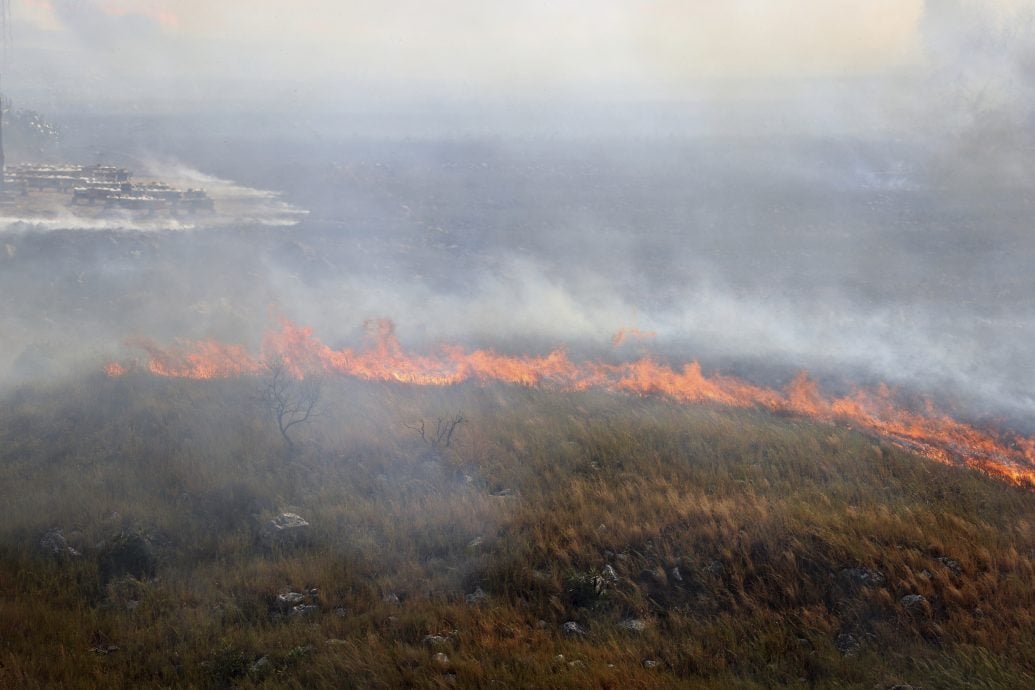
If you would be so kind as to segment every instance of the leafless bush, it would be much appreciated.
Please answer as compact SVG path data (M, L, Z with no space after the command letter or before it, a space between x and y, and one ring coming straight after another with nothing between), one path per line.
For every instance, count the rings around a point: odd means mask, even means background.
M439 417L436 421L433 431L423 419L413 424L405 424L406 428L410 429L416 432L424 442L430 446L432 450L438 451L450 447L454 433L459 425L467 421L459 411L454 417L450 418Z
M263 384L262 399L275 421L288 449L293 451L295 444L289 433L293 427L306 423L319 414L318 407L321 395L321 380L314 376L307 376L301 379L296 379L291 376L282 360L274 359L267 362L267 373Z

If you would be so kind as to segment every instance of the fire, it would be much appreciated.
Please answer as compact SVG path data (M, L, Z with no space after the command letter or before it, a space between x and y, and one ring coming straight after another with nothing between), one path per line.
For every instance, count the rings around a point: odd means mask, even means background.
M888 439L930 459L949 464L962 463L1019 485L1035 489L1035 439L980 429L942 414L929 402L921 412L901 405L887 386L859 390L841 398L827 398L805 372L800 374L783 390L764 388L732 376L706 375L696 360L676 369L647 357L625 363L575 362L562 348L541 356L514 356L483 349L469 351L457 346L443 346L435 356L407 353L398 341L392 321L380 320L366 323L369 344L361 349L332 349L315 337L311 329L286 321L263 339L261 355L255 356L242 346L211 341L190 342L166 349L146 340L130 343L146 353L146 369L156 376L198 379L219 379L261 374L269 361L280 361L295 378L313 374L335 373L367 381L387 381L426 386L448 386L467 381L491 382L574 391L592 388L642 395L658 395L684 403L710 403L739 408L757 407L833 423L842 423ZM112 363L105 368L109 377L126 374L127 365Z
M123 376L126 372L126 367L116 362L112 362L105 366L105 373L110 377L118 377Z
M635 328L624 328L617 331L612 338L612 346L616 348L628 341L637 340L643 341L652 339L657 337L656 332L650 331L645 331Z

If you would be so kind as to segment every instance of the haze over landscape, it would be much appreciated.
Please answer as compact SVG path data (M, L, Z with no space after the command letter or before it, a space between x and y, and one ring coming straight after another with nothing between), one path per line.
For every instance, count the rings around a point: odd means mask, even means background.
M341 341L369 317L392 316L404 338L466 339L496 345L512 337L603 344L623 326L656 332L662 345L678 342L680 355L850 369L970 396L997 412L1027 416L1031 411L1033 326L1027 225L1031 110L1031 33L1024 3L741 3L706 10L670 3L525 4L507 11L473 3L376 8L327 2L292 11L279 5L215 8L172 2L14 3L5 71L8 94L63 126L60 148L50 155L140 169L158 162L285 193L286 201L311 211L295 232L258 239L230 252L258 252L243 297L201 264L170 278L211 292L173 300L160 284L120 308L114 323L93 307L79 313L79 327L114 337L136 336L124 306L172 318L212 301L248 311L250 323L275 300L286 313ZM6 316L9 360L37 339L44 291L26 286ZM87 290L108 291L114 265L98 260L80 264ZM176 336L203 336L225 318L199 318ZM162 281L139 256L119 271ZM215 237L150 239L195 246ZM320 266L305 269L303 255L316 247Z
M430 600L453 587L504 597L533 586L464 551L480 520L504 533L521 520L464 492L503 491L570 469L579 485L581 448L595 468L623 448L663 481L667 442L647 440L690 427L711 441L697 456L673 440L682 490L707 492L712 480L734 504L740 464L776 457L804 473L802 496L840 472L875 472L909 498L916 476L905 454L986 470L1005 486L989 489L961 469L969 511L1004 505L1017 516L999 547L1032 567L1031 488L1035 483L1035 238L1035 5L1028 0L535 1L519 3L188 0L14 0L4 4L3 96L6 167L43 164L111 165L183 189L205 188L216 209L210 214L97 207L8 185L0 209L0 419L0 438L12 440L7 479L31 477L33 497L19 506L56 516L45 525L23 516L0 537L13 553L51 527L76 528L100 591L109 586L102 555L114 539L99 513L124 514L118 533L139 535L159 553L175 509L145 518L148 492L195 507L240 473L256 497L217 522L243 534L289 508L356 526L322 491L332 485L363 505L360 533L418 509L401 488L378 513L374 476L435 485L434 501L473 501L463 517L437 506L425 538L455 539L447 578L416 545L411 582L426 576ZM82 464L83 412L56 412L65 391L73 406L109 410L94 452L120 466L164 434L176 438L174 489L145 481L120 493L96 475L96 494L56 508L45 500L50 480L24 469L37 456ZM528 598L591 627L571 610L671 617L674 607L629 597L615 608L564 599L581 575L536 564L559 590ZM270 371L282 372L303 410L308 382L321 379L320 420L306 413L290 431L269 423ZM598 552L636 554L637 567L679 571L718 562L739 573L731 556L656 556L633 536ZM918 590L915 576L837 542L832 563L880 569L895 597ZM369 591L347 607L380 606L392 566L367 560ZM798 419L820 422L819 431L802 431L801 452L838 468L818 479L796 461ZM430 442L424 425L457 421L457 447ZM325 521L303 558L341 546ZM298 551L273 550L266 595ZM545 551L582 573L601 569L551 543ZM740 671L732 663L701 677L785 683ZM273 680L238 669L213 684ZM538 468L536 477L513 474L504 457ZM1002 679L1033 674L1031 652ZM862 628L830 624L822 635L863 635ZM672 683L699 676L671 661L668 656ZM146 682L200 683L193 671ZM371 559L368 542L356 542L345 558ZM453 679L474 686L488 678L450 669ZM719 470L724 434L739 443ZM970 561L928 544L930 558ZM918 640L953 637L921 625ZM528 483L528 505L551 504ZM1032 614L1021 587L1016 616ZM272 479L278 467L293 468L290 482ZM799 587L805 593L825 588L821 577ZM177 483L190 466L206 478ZM966 641L997 654L995 641Z

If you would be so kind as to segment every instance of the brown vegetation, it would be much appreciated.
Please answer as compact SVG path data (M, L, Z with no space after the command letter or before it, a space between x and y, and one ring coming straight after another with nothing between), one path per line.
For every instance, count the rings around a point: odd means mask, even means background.
M509 386L431 388L327 379L321 389L322 415L292 428L295 451L285 457L280 431L264 407L260 378L202 382L130 374L120 378L94 377L50 389L24 389L0 405L0 684L5 687L698 687L953 687L1014 688L1035 686L1035 496L973 471L941 466L845 429L747 410L734 411L597 392L554 393ZM262 528L280 512L298 513L310 523L304 541L270 540ZM432 454L413 420L450 420L464 419ZM40 539L55 527L79 554L40 547ZM296 591L312 609L288 609L277 596Z

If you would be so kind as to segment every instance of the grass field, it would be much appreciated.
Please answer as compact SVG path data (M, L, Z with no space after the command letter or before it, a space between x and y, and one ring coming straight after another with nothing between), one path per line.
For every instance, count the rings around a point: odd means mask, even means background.
M850 430L783 416L595 392L557 393L517 387L466 385L440 389L328 379L322 384L317 418L291 428L292 446L285 444L262 399L258 377L203 383L130 374L117 379L98 376L10 393L0 404L0 681L2 687L509 687L702 688L834 687L1035 688L1035 495L972 471L942 466ZM271 532L269 521L288 511L310 523L285 534ZM462 415L448 446L433 429Z

